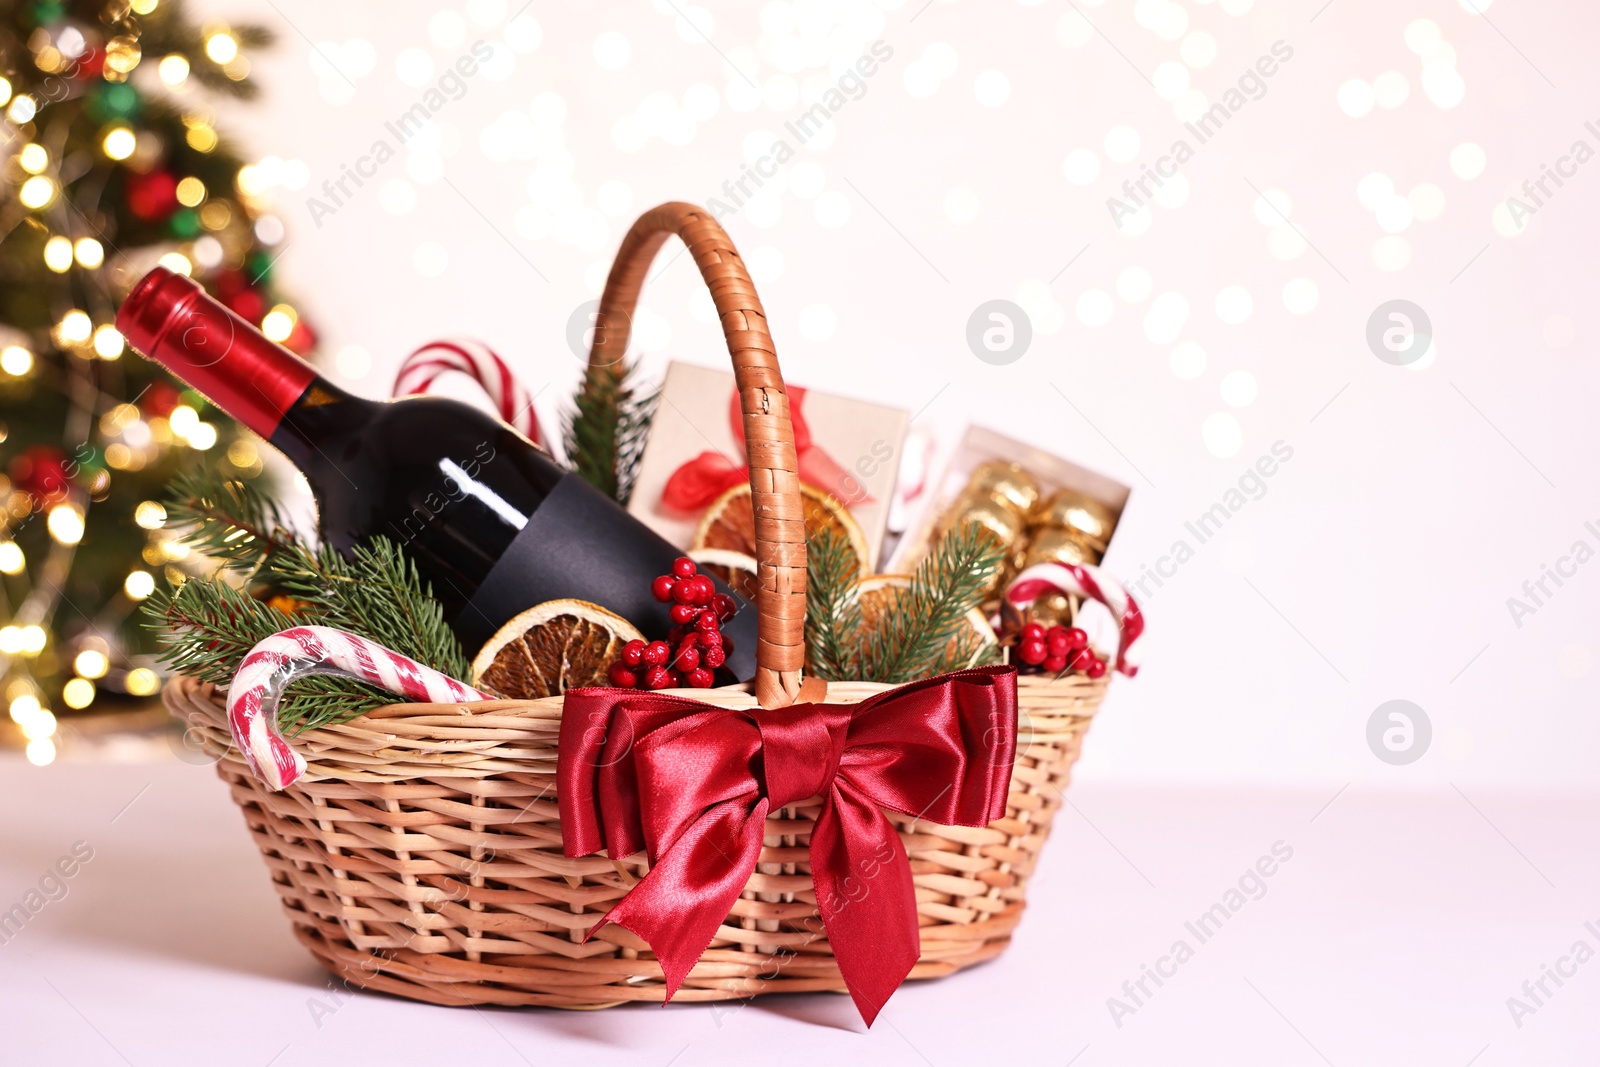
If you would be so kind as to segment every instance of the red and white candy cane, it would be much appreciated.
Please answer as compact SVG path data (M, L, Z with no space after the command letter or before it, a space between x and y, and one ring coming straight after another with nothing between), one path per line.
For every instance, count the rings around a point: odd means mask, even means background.
M481 342L467 339L447 339L433 342L416 350L401 364L392 392L394 398L428 392L441 374L454 371L468 375L483 389L493 403L500 418L537 444L541 443L538 423L532 404L532 398L497 354Z
M1044 563L1031 566L1020 572L1005 593L1006 600L1015 607L1024 608L1040 596L1050 592L1060 592L1088 597L1106 606L1116 620L1120 634L1116 670L1130 677L1136 674L1142 658L1142 648L1135 646L1144 629L1144 617L1140 608L1122 584L1094 566L1058 563Z
M229 689L227 700L228 721L235 742L255 775L272 790L280 790L298 780L306 770L305 760L289 746L277 727L277 708L286 686L295 679L314 674L338 674L362 679L414 702L461 703L491 699L488 695L367 639L330 627L303 626L286 629L258 643L244 658Z

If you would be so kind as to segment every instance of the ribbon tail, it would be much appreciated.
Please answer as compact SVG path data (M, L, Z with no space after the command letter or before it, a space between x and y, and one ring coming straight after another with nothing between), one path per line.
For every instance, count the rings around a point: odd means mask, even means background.
M830 456L819 447L813 446L798 451L798 472L802 482L824 490L834 496L848 508L873 502L863 485L853 477Z
M654 864L645 877L591 929L589 937L608 921L624 927L647 942L660 962L666 982L666 1001L671 999L709 945L754 871L761 848L767 800L761 799L753 811L732 800L711 809L682 834Z
M832 804L825 804L812 831L811 864L821 917L843 980L864 1021L870 1027L883 1006L913 969L921 952L914 887L908 858L898 835L880 810L835 785Z

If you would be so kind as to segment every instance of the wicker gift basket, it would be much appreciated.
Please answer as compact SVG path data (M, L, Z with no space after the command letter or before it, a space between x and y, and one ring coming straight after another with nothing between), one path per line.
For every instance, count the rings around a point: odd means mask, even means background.
M303 778L278 793L260 783L233 742L221 691L181 676L164 691L168 707L196 732L245 817L299 940L335 975L348 984L442 1005L486 1004L593 1008L667 998L663 969L644 941L617 924L590 931L648 870L646 856L569 858L564 852L556 789L563 698L459 704L400 703L297 735L293 745L309 764ZM787 399L765 315L745 266L722 228L710 215L688 204L666 204L643 215L624 239L604 291L590 366L609 367L627 346L629 318L652 260L669 235L678 235L693 255L718 309L742 396L759 553L759 669L754 685L694 691L695 698L722 708L781 707L813 696L802 692L805 544ZM1021 917L1029 880L1109 678L1026 676L1018 678L1019 731L1004 816L983 827L949 827L886 811L911 861L921 952L910 978L934 978L995 957L1006 948ZM843 982L818 917L807 848L820 801L811 799L769 813L756 872L675 996L686 1001L726 1000L768 993L843 989ZM834 682L827 686L828 702L848 705L893 687L866 682Z

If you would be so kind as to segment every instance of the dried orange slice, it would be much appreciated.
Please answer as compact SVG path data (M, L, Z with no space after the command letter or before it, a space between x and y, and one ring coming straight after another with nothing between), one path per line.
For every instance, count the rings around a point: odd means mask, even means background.
M725 583L738 595L751 604L756 604L757 576L758 563L754 557L731 549L703 548L689 551L688 555L699 567L700 572L709 574Z
M756 557L753 508L750 485L743 483L730 489L712 503L701 519L691 543L691 552L703 549L725 549ZM829 492L801 483L802 507L807 538L830 526L843 531L861 564L861 573L866 574L870 566L870 553L864 532L842 503Z
M879 574L860 580L854 588L861 607L864 632L876 628L887 614L896 610L895 602L911 583L910 577L902 574ZM997 642L997 636L984 615L978 608L973 608L966 615L968 627L952 637L946 647L946 658L953 670L976 666L984 648Z
M572 598L548 601L522 612L503 625L478 653L472 664L472 684L509 699L536 699L557 695L573 687L609 684L606 672L628 640L642 640L642 634L623 618L593 603Z

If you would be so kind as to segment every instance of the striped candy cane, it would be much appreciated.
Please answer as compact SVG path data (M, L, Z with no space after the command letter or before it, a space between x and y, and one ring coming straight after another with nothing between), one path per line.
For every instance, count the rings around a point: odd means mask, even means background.
M427 393L441 374L452 371L465 374L478 383L492 401L500 418L521 432L536 444L540 443L539 427L532 403L532 398L514 376L505 362L492 350L480 342L464 339L437 341L417 349L401 364L392 392L397 397Z
M1130 678L1137 673L1142 657L1142 648L1134 646L1144 630L1144 617L1137 603L1120 583L1094 566L1057 563L1042 563L1027 568L1018 575L1005 593L1006 601L1018 608L1025 608L1040 596L1054 591L1085 596L1101 603L1110 610L1117 623L1120 636L1116 669Z
M227 694L227 714L234 741L256 776L272 790L281 790L301 777L307 767L304 759L292 749L277 728L277 709L286 686L295 679L313 674L332 674L359 678L415 702L460 703L491 699L488 695L364 638L330 627L302 626L284 630L256 644L241 663Z

